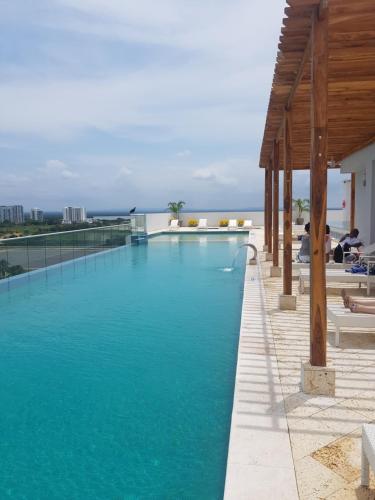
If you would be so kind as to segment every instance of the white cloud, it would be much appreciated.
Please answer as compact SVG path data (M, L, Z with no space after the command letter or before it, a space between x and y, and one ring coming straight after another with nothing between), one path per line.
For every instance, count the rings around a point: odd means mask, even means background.
M222 186L236 186L239 179L235 176L227 173L236 162L238 166L238 160L228 160L222 163L214 164L205 168L200 168L193 171L192 177L199 181L203 181L213 183Z
M192 152L190 150L186 149L184 150L183 150L179 152L178 152L176 156L180 158L186 158L191 156Z
M206 168L201 168L203 169L198 169L193 172L193 178L200 180L210 181L214 181L216 177L215 176L215 175L210 169Z
M49 176L58 177L65 179L74 179L79 177L78 173L73 171L63 162L59 160L48 160L45 166L39 169L40 172Z
M39 79L37 72L18 76L0 86L0 132L31 134L54 140L64 140L77 137L85 131L93 129L124 136L137 141L153 142L180 139L221 142L246 141L250 137L261 138L271 82L284 0L272 0L262 3L252 0L216 0L215 4L193 0L117 0L49 0L50 7L38 10L40 16L32 18L33 24L58 29L60 34L71 38L71 33L83 37L82 50L86 50L87 36L108 51L108 60L113 60L107 40L125 43L124 48L135 54L150 51L149 57L136 66L127 65L126 56L99 73L95 72L95 58L91 64L80 64L86 72L62 77L46 68ZM63 45L49 48L48 61L52 60L54 49L61 64L65 63ZM162 60L151 56L162 48L167 51ZM67 49L66 58L79 59L80 47L71 55ZM45 43L40 50L45 51Z
M80 0L54 0L57 4L67 7L72 10L65 11L64 15L47 20L53 25L57 24L73 31L114 39L165 46L217 55L223 58L249 61L249 57L260 54L267 48L271 47L274 53L281 20L285 1L279 0L271 0L261 3L256 0L217 0L213 3L196 0L160 0L156 3L152 0Z
M126 166L122 166L124 167L121 167L118 173L118 178L127 177L132 174L132 170Z
M131 73L102 78L49 81L36 81L4 83L0 86L0 104L2 111L0 118L0 133L24 133L62 140L77 136L84 131L92 129L145 141L184 139L204 141L220 141L225 143L248 140L251 136L261 137L265 113L249 103L265 100L269 88L255 85L253 72L249 69L239 78L235 70L228 72L228 68L207 65L203 67L182 66L178 68L149 68Z

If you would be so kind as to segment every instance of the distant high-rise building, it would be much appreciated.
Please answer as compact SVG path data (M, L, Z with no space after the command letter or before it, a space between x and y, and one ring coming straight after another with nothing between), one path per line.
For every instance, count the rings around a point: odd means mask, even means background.
M30 218L32 221L36 221L40 222L43 221L44 217L44 214L42 210L38 208L32 208L30 211Z
M11 206L0 206L0 223L8 222L12 224L22 224L24 221L24 217L23 206L19 205L15 205Z
M84 207L64 207L63 212L63 223L69 224L74 223L78 223L85 222L87 218L86 217L86 211Z

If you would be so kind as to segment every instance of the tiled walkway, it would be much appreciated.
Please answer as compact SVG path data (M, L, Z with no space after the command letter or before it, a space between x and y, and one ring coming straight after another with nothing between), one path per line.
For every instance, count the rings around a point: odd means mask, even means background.
M309 355L309 294L298 295L297 282L293 282L297 299L297 311L279 311L278 298L282 288L282 278L269 278L270 263L261 255L260 272L264 289L264 295L247 283L243 315L243 332L238 367L235 405L232 425L231 446L228 467L227 486L237 486L239 495L226 498L272 498L253 494L252 483L260 484L262 493L272 486L277 498L292 498L279 489L279 466L289 470L290 463L285 438L284 404L300 499L358 500L375 499L375 482L373 476L369 490L359 486L361 424L375 420L375 331L365 331L343 332L340 338L340 348L334 347L334 328L329 322L328 361L336 370L336 398L310 397L300 392L300 361L307 360ZM331 289L328 294L328 303L341 303L338 289ZM249 449L247 459L257 461L253 470L244 465L243 454L247 444ZM262 231L256 230L257 247L262 248ZM239 443L243 442L242 451L233 447L232 439L236 437ZM271 468L261 476L259 466ZM292 484L288 474L281 472L286 482ZM260 445L257 430L264 434ZM258 448L259 462L255 452Z

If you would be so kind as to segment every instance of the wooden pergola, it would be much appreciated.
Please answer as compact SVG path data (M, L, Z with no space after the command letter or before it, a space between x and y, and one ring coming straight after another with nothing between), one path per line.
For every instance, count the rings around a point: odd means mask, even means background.
M284 223L283 228L284 247L283 260L283 295L292 295L292 172L297 169L310 169L311 238L310 291L310 361L312 366L326 366L326 290L325 267L325 234L327 199L327 168L336 168L344 158L375 141L375 0L287 0L279 44L260 158L260 166L265 169L265 244L267 251L273 253L273 266L279 266L279 222L278 218L279 194L279 170L284 170L283 193ZM352 210L350 223L354 225L354 211ZM356 197L352 183L352 201Z

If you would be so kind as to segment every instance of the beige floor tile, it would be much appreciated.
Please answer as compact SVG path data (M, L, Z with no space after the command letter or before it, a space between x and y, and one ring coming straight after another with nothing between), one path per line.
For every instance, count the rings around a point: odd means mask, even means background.
M307 456L341 437L341 436L349 433L360 427L366 421L365 417L351 410L335 406L312 414L307 418L296 418L292 415L287 415L293 452L293 456L297 459Z
M339 475L349 483L350 483L356 480L360 477L361 459L361 432L359 431L347 435L330 444L329 445L318 450L312 454L313 458L332 471Z
M370 487L368 488L360 486L360 481L359 479L351 483L345 487L338 490L330 495L326 497L326 500L375 500L375 481L373 478L370 482Z
M297 478L297 482L300 500L312 500L326 498L330 494L347 485L347 482L342 478L309 456L296 461L295 464Z
M361 414L370 421L375 420L375 391L365 391L358 394L355 398L349 399L344 400L340 405L344 407L355 411Z

